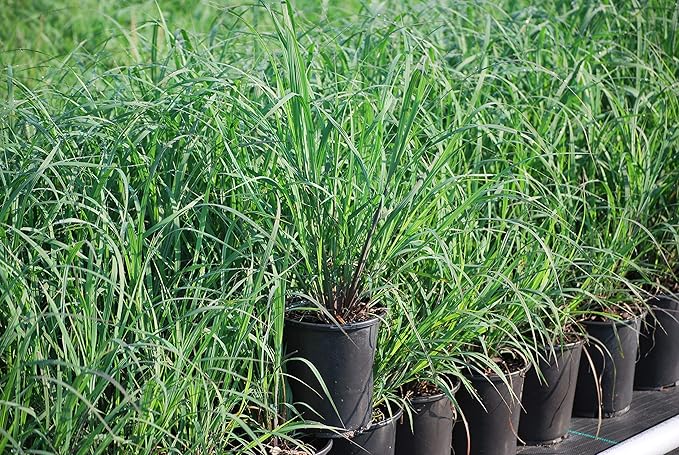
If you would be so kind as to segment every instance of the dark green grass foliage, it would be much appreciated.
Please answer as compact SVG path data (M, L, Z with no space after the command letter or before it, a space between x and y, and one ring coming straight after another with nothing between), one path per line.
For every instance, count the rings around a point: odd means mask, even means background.
M282 329L286 308L301 297L330 322L350 319L357 304L385 308L376 363L376 401L399 400L398 388L414 380L434 381L450 393L450 378L463 379L468 370L502 373L494 359L509 353L534 362L543 346L557 343L584 316L640 304L649 290L677 283L679 155L679 49L677 5L664 1L579 3L553 1L530 7L529 2L268 2L256 3L9 1L0 12L0 453L268 453L267 445L297 444L302 431L315 424L301 421L286 387Z

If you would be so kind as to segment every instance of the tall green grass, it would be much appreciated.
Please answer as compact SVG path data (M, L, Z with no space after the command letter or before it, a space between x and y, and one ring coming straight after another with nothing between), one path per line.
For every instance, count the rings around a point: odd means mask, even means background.
M376 363L376 400L402 400L398 389L413 381L431 381L450 393L451 378L464 379L468 370L504 373L495 360L508 352L533 363L546 346L556 345L583 318L645 300L651 285L666 290L677 282L677 188L679 183L676 6L650 1L641 15L639 5L501 2L394 2L231 5L130 2L121 7L65 1L55 4L13 2L0 13L3 77L0 113L0 452L265 453L271 445L294 444L313 423L301 421L286 387L282 321L291 303L303 299L330 321L349 321L361 305L385 308Z

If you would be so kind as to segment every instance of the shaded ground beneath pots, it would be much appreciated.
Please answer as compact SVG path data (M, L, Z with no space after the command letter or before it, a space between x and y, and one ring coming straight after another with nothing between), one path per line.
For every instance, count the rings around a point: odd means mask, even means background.
M585 418L573 418L567 439L556 445L544 447L525 447L519 446L517 453L523 455L593 455L642 432L674 416L679 414L679 387L674 387L663 391L635 391L631 408L629 412L619 417L602 420L600 429L597 436L598 419ZM669 454L679 454L679 450L674 450Z

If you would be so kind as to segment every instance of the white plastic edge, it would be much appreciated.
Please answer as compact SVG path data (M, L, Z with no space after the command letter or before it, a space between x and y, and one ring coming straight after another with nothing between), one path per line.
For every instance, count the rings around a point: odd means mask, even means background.
M679 447L679 414L654 426L626 440L599 453L598 455L663 455L676 448Z

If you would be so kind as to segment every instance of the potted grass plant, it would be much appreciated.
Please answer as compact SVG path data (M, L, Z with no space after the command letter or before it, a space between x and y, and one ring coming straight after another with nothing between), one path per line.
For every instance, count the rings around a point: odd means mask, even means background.
M647 301L649 308L648 314L644 320L641 328L639 354L635 372L634 387L640 390L661 390L668 387L679 385L679 353L676 347L679 340L679 287L676 283L679 271L671 271L660 276L666 284L657 286L653 296ZM677 256L668 255L672 258Z
M590 341L586 347L586 355L581 356L581 361L575 398L574 415L594 417L613 417L626 413L631 407L635 364L639 342L640 325L645 309L637 287L624 277L634 268L633 255L636 244L645 234L630 221L630 208L623 205L608 191L604 202L595 195L591 196L591 202L583 221L588 226L583 242L588 248L586 271L580 283L581 290L589 295L589 299L580 306L583 316L579 321Z
M576 388L583 349L586 337L578 323L583 314L582 303L589 298L579 286L571 287L574 271L577 267L579 247L565 234L560 234L551 240L552 254L559 259L553 270L553 280L545 291L545 298L551 301L555 309L546 315L544 322L548 335L547 342L540 346L536 354L537 360L528 371L525 381L518 438L523 445L549 445L557 443L567 437L574 405ZM559 228L556 232L568 232Z
M679 355L676 348L679 337L679 288L672 287L650 298L647 302L649 306L649 312L642 324L640 337L639 356L635 371L634 388L640 390L660 390L674 386L679 385Z
M416 275L410 275L400 290L404 297L390 313L388 330L383 331L377 355L376 368L376 388L401 404L404 411L397 423L396 454L420 454L441 455L450 453L452 445L452 431L455 418L454 394L459 387L459 366L455 364L456 352L461 351L474 335L475 318L456 310L451 302L441 302L435 290L426 291L426 280L416 279Z
M634 384L635 388L641 390L659 390L679 384L679 354L676 347L679 336L679 287L678 283L679 270L673 270L669 264L676 263L677 252L676 221L674 226L668 224L664 233L658 239L672 239L668 247L654 245L666 252L659 271L654 274L654 278L645 283L651 294L647 302L649 311L642 324L640 338L639 356L636 369ZM656 264L651 270L659 270ZM659 255L654 254L657 262Z
M411 454L449 454L452 446L452 431L456 416L454 401L453 397L460 385L459 381L449 384L445 377L437 381L429 376L414 378L400 389L400 394L409 406L408 415L403 417L397 424L396 454L400 455Z
M561 343L553 345L541 353L539 361L527 374L524 385L524 390L518 438L523 443L529 445L548 445L556 443L565 438L570 427L570 420L573 408L578 373L583 344L581 339L567 339Z
M395 291L390 294L391 308L387 325L380 338L376 367L376 387L393 400L400 402L404 411L397 427L396 454L448 455L452 447L452 432L456 417L455 394L464 378L463 373L466 369L464 354L474 345L480 335L478 314L469 304L460 288L479 286L478 277L456 262L466 262L466 255L474 256L477 252L468 234L474 236L474 224L468 222L480 213L486 202L497 189L495 181L479 183L475 175L458 173L454 181L447 181L448 191L440 197L442 210L438 211L429 236L424 242L424 255L414 260L400 260L388 273L397 284ZM451 227L466 223L467 228L463 233ZM487 367L492 368L492 362L481 355L477 363L487 360ZM456 172L454 162L448 162L448 172ZM472 191L453 191L452 188L467 189L471 185ZM452 258L453 250L458 257Z
M545 318L544 323L549 335L547 343L540 346L536 354L537 360L528 371L525 379L518 438L521 443L528 445L550 445L558 442L567 436L573 409L577 380L584 341L584 337L576 322L576 312L582 299L580 288L571 289L558 286L562 279L566 281L569 274L562 269L569 271L573 264L568 256L571 246L570 242L565 242L563 251L553 250L554 255L565 261L559 266L555 266L554 281L557 285L546 291L546 298L553 302L556 309ZM553 248L559 242L552 241Z
M543 281L542 297L551 309L543 314L543 323L547 340L536 351L536 361L527 372L524 385L518 438L521 443L528 445L547 445L555 443L565 438L569 429L584 338L576 322L576 312L582 299L580 288L565 288L573 267L576 245L564 234L567 230L558 228L553 224L562 222L561 217L552 217L546 229L542 230L546 240L551 246L550 255L554 258L549 271L544 272L548 278Z
M462 382L464 387L455 395L460 411L453 433L453 445L456 454L470 453L475 454L489 453L512 454L516 452L524 379L535 355L536 347L535 340L526 339L516 324L520 322L515 311L514 320L506 320L507 306L521 305L508 297L481 295L480 299L489 309L478 314L480 332L477 340L470 348L464 357L467 368Z
M493 363L487 368L481 370L477 367L465 374L464 387L455 395L460 411L453 433L453 446L456 454L477 454L488 453L511 454L516 452L521 398L525 374L528 367L527 361L517 356L511 349L506 351L498 346L489 345L484 339L482 347L474 354L477 361L481 359L486 363L489 358ZM491 323L498 322L490 319Z
M574 319L566 309L578 306L571 301L571 305L558 305L561 309L557 314L557 325L550 325L554 331L550 344L541 346L537 355L537 361L528 371L525 380L518 437L520 442L527 445L550 445L558 442L567 436L574 404L576 386L584 342L584 336L577 331ZM577 298L562 294L558 299Z
M360 92L356 97L370 100L355 103L340 101L353 99L354 93L347 91L332 104L326 99L316 98L310 72L319 64L301 53L290 4L283 4L282 19L271 13L282 55L275 65L276 82L282 101L280 111L271 119L278 138L274 143L277 164L271 177L282 202L280 253L294 258L288 274L292 291L289 295L285 321L286 372L293 398L304 417L342 430L359 431L367 428L372 420L373 386L373 365L379 325L387 306L381 299L389 285L386 265L396 257L420 254L420 232L437 208L431 196L441 189L435 177L452 152L449 148L433 149L437 142L420 135L416 119L420 104L427 96L430 83L422 68L403 63L384 85L389 91ZM374 105L382 105L383 112L359 133L350 132L374 114ZM401 101L383 105L386 96Z
M582 342L575 327L572 308L560 302L571 300L563 286L564 272L570 272L578 248L569 227L568 207L564 205L560 194L535 178L544 172L538 168L544 161L540 154L531 158L524 156L519 164L512 162L511 156L506 157L504 162L497 158L492 162L496 173L505 173L497 185L504 190L502 194L487 201L493 221L486 229L503 233L495 238L490 234L478 241L492 252L499 277L509 282L517 282L510 287L516 290L515 299L523 304L523 311L499 309L498 313L517 316L516 327L523 325L532 334L523 342L524 357L532 360L528 371L524 371L526 384L522 399L520 426L512 425L512 432L505 432L505 447L471 448L474 454L476 450L503 451L514 451L517 436L520 442L537 443L554 442L565 435L569 427ZM503 262L496 257L505 255L516 260ZM506 225L514 226L512 230L502 229ZM512 420L519 418L510 412Z
M453 443L460 453L467 451L462 446L471 439L472 453L510 453L516 446L516 433L518 429L518 409L522 378L529 359L533 358L533 345L543 336L544 328L532 322L533 316L549 312L537 290L528 290L531 283L549 281L542 275L547 251L536 242L528 242L529 248L524 248L525 238L533 236L528 227L513 223L508 227L505 219L496 215L492 218L480 216L492 204L504 205L505 197L498 189L506 187L515 177L505 173L489 179L480 179L473 172L457 175L455 184L465 188L467 192L448 191L438 216L436 242L428 243L427 259L399 266L390 274L400 282L388 320L389 331L385 331L378 350L377 387L385 388L402 401L405 412L397 434L397 454L449 454ZM459 403L462 408L453 442L451 430L455 421L455 392L461 383L465 385ZM518 249L527 256L508 254ZM524 328L532 334L524 338ZM490 439L482 436L489 433L493 435ZM464 225L462 231L454 227Z
M667 83L677 78L667 73L659 52L650 52L644 47L650 44L642 31L637 30L638 36L622 43L620 57L636 63L624 67L612 61L608 53L583 55L577 65L570 59L551 58L547 53L539 53L539 67L547 67L550 71L522 71L528 63L532 69L535 63L528 57L503 67L503 78L497 78L497 85L484 78L484 86L493 88L493 102L505 104L506 123L531 133L535 147L505 147L494 142L489 160L503 154L514 163L521 162L525 156L537 156L526 171L567 204L563 217L566 222L563 226L575 231L576 242L581 243L578 237L592 230L606 233L602 237L618 237L635 242L636 233L628 228L634 221L646 224L646 217L659 212L652 210L631 210L609 225L581 221L586 217L578 207L579 201L589 197L578 193L578 188L602 198L593 212L600 211L604 219L608 195L616 208L629 196L643 198L651 194L647 189L657 181L649 164L673 162L671 158L657 156L656 152L674 142L665 119L676 110L676 90ZM604 319L621 318L616 309L633 302L631 320L639 316L634 299L625 284L603 285L595 290L583 282L588 274L611 275L616 278L628 268L626 262L630 256L623 242L592 241L584 239L585 254L589 248L602 248L616 255L618 246L622 247L619 265L594 269L583 263L582 278L569 282L568 273L555 286L573 288L568 298L559 288L553 295L564 313L583 319L596 318ZM546 39L558 43L569 31L554 27ZM491 47L506 45L505 38L497 34L487 41ZM579 24L581 11L576 8L568 20L569 24ZM638 95L628 97L620 95L622 88L629 85ZM610 34L609 26L624 17L615 15L615 21L602 26L605 34ZM558 335L555 348L559 353L565 343ZM557 335L566 330L557 322L553 329ZM647 96L663 101L657 104L644 102ZM586 44L576 38L573 42L577 49ZM520 55L532 55L528 48L521 48ZM584 253L576 258L580 262L589 262ZM511 31L512 23L498 27L506 33L505 27ZM602 182L597 190L591 186L597 181ZM524 10L520 13L530 17L531 11ZM512 110L520 112L519 116L512 116ZM531 94L523 103L523 94ZM591 172L592 167L599 168L598 173ZM620 287L623 295L615 297ZM634 351L624 356L634 358ZM598 403L598 396L590 400Z
M630 276L644 274L644 265L639 253L650 243L657 244L649 227L656 215L658 187L666 158L663 148L642 149L638 143L635 131L629 131L617 111L603 113L601 123L609 128L602 128L597 148L607 147L607 160L600 159L603 153L590 155L576 167L581 174L581 235L578 240L586 249L584 273L578 284L591 297L581 306L586 313L581 323L592 341L586 349L587 355L582 357L574 408L575 415L609 417L624 414L631 407L633 386L641 322L647 309L643 292ZM630 137L629 144L621 144L618 137ZM604 81L600 89L604 90L609 81Z
M456 454L481 454L485 453L512 454L516 452L524 379L529 366L535 362L537 348L544 345L548 335L540 315L550 311L550 303L531 289L531 284L542 271L541 261L526 260L532 255L534 260L546 252L540 246L522 247L522 251L527 253L534 248L533 253L526 256L515 256L508 254L526 234L522 227L515 227L499 234L493 229L488 230L502 240L490 247L492 252L480 266L474 269L476 285L465 292L461 310L471 312L477 319L476 336L462 357L465 364L462 387L455 397L459 406L460 412L453 432L453 446Z
M571 296L566 299L562 312L570 316L588 340L580 360L573 409L574 415L594 417L610 417L623 414L629 410L632 398L632 384L638 344L638 333L645 306L640 302L638 288L623 276L633 266L632 253L640 233L628 224L626 209L615 206L616 200L609 195L609 199L603 204L596 195L590 194L591 201L599 201L597 207L586 209L577 240L581 253L572 262L573 273L563 277L564 288L570 290Z
M645 295L631 277L648 275L641 252L659 247L654 227L662 223L663 214L673 205L670 194L676 193L676 173L667 170L676 165L676 150L668 145L668 132L664 126L667 113L676 109L676 92L665 76L657 77L666 71L658 58L664 51L657 53L648 52L653 45L644 37L649 30L644 30L646 24L635 23L633 34L637 38L624 43L615 62L610 62L608 55L596 58L596 64L610 69L591 90L591 94L602 99L593 112L599 125L595 142L587 145L587 154L575 167L581 175L571 178L582 186L584 206L582 217L584 235L582 242L592 254L589 260L593 265L588 274L593 281L587 290L593 297L587 307L593 313L582 323L589 335L601 342L598 348L590 343L587 359L582 359L575 408L578 415L611 416L623 414L631 404L640 325L647 307ZM624 79L636 87L638 96L626 98L619 89ZM663 108L657 109L641 100L656 92ZM649 55L649 59L633 69L618 62L639 62L639 55ZM630 111L639 121L629 121Z
M679 167L677 163L678 156L670 156L661 161L663 168L662 177L657 180L657 191L653 194L656 217L655 224L652 228L653 236L640 247L640 255L645 265L646 279L641 283L650 294L648 301L649 311L641 326L639 356L636 368L634 385L637 390L659 390L679 384L679 350L675 349L679 341L679 209L677 203L677 188L679 184Z
M537 360L528 371L525 379L518 438L523 445L550 445L558 442L567 436L574 403L576 386L584 339L576 322L578 315L577 311L583 298L581 288L569 288L580 248L573 238L568 226L567 208L552 194L542 195L549 202L545 205L553 210L551 217L540 216L531 218L546 243L550 244L550 255L553 259L549 271L545 270L547 278L542 286L543 298L551 302L552 311L543 313L543 323L547 332L547 343L542 345L536 353Z
M459 184L471 192L468 201L446 200L439 214L441 257L439 264L421 275L432 277L443 287L432 295L417 296L426 287L415 272L405 278L414 284L407 297L413 299L412 306L405 303L395 306L403 311L396 320L389 323L399 328L396 336L390 339L380 352L384 357L385 370L394 369L394 364L408 365L407 373L378 374L378 378L389 377L391 382L410 387L414 382L441 384L439 373L447 372L459 375L463 388L454 396L460 408L452 443L456 453L515 453L523 378L529 365L535 357L536 346L544 345L548 338L543 320L556 309L536 285L546 286L551 275L549 252L532 227L507 216L508 200L515 202L513 192L509 197L500 190L515 184L516 176L506 172L496 173L492 179L480 178L471 171L468 177L458 177ZM436 446L443 454L450 448ZM404 429L415 430L410 421ZM446 198L454 197L455 192L450 191ZM397 450L401 450L400 441L397 437ZM417 416L408 415L412 422ZM453 398L449 390L447 399ZM443 446L450 440L443 439Z
M613 417L621 415L629 411L631 405L635 364L639 342L639 332L642 313L624 311L623 314L611 317L609 312L601 314L594 314L587 320L581 322L590 340L586 348L586 354L581 357L573 414L578 416L597 417ZM633 303L623 293L617 303L626 307ZM606 305L611 305L611 295L606 299Z

